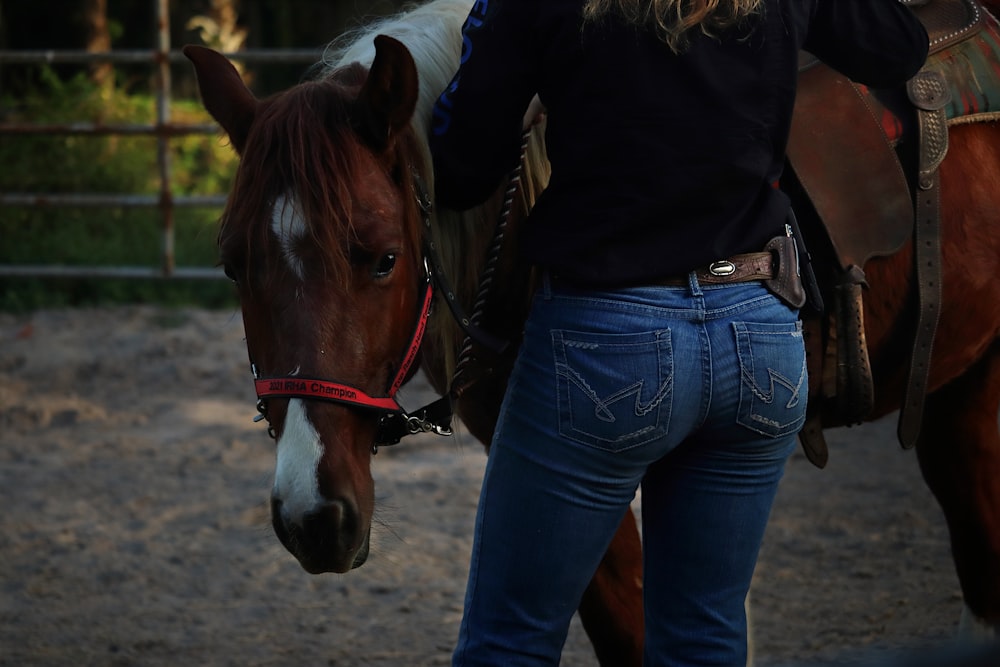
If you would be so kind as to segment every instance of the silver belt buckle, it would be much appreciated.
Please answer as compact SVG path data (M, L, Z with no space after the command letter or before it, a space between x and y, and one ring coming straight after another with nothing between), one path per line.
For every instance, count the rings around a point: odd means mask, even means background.
M710 274L717 277L723 277L733 275L736 271L736 266L731 262L727 260L720 260L711 263L708 268Z

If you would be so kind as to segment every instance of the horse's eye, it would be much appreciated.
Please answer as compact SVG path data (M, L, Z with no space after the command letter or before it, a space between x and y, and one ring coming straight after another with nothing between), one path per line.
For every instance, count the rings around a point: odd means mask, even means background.
M236 273L231 264L225 263L223 266L223 270L226 277L235 284L239 285L239 281L236 275Z
M391 274L394 268L397 258L394 253L387 253L380 258L376 264L373 272L374 278L384 278Z

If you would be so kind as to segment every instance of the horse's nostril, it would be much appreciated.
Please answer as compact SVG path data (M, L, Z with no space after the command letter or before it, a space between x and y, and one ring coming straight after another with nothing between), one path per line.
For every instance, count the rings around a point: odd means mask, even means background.
M301 526L304 538L314 545L330 547L341 550L349 550L357 547L358 534L358 514L351 504L344 500L340 499L329 502L318 509L303 516Z
M330 501L300 516L290 516L280 499L272 497L271 504L272 525L276 535L283 545L296 557L307 571L314 573L330 571L344 572L363 563L367 555L368 530L362 527L360 513L354 504L344 498Z

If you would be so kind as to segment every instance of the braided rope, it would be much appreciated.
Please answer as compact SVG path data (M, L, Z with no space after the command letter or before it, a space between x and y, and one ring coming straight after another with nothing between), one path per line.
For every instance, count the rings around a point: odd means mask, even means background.
M505 234L512 211L514 199L520 187L531 129L530 128L523 133L519 163L510 173L497 225L490 245L488 249L486 262L480 277L477 295L473 304L473 308L469 320L474 325L480 325L493 284ZM472 360L473 340L467 335L463 341L453 376L452 385L453 394L458 397L470 383L460 385L459 380Z

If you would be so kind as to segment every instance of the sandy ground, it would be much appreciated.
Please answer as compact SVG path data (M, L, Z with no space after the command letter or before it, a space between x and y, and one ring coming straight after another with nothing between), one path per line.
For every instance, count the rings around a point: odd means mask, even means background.
M429 435L379 453L374 463L379 509L369 564L347 575L310 576L303 571L272 535L265 506L273 463L272 445L260 424L253 424L254 402L239 316L235 313L131 307L105 310L59 310L0 317L0 665L447 665L459 621L475 503L485 461L482 448L466 434L449 439ZM814 469L799 453L791 460L766 538L753 589L758 666L840 664L854 655L939 644L954 636L962 603L940 511L920 479L915 456L895 444L893 420L830 433L831 464L824 472ZM583 631L575 623L562 662L569 667L596 665ZM413 407L428 390L418 382L403 398Z

